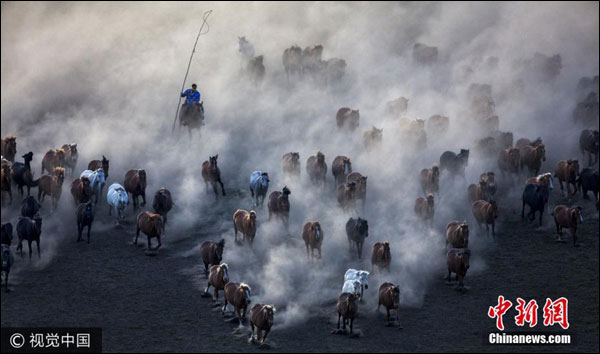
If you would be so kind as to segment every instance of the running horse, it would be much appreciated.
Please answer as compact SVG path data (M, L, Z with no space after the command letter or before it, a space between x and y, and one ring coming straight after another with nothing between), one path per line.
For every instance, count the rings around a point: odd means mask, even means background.
M204 125L204 113L203 102L192 104L194 103L186 103L182 104L180 111L179 112L179 124L180 128L183 126L187 126L190 139L192 134L192 130L196 129L200 130L201 126Z

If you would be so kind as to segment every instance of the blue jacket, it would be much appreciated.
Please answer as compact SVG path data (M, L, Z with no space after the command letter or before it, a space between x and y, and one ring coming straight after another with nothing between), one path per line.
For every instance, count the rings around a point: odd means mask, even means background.
M192 92L192 89L187 89L187 90L182 93L181 92L181 97L186 97L186 103L199 103L200 101L200 96L201 98L199 91Z

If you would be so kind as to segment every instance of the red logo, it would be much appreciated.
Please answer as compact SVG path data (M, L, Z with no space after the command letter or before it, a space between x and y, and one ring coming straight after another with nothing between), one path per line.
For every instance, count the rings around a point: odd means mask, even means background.
M494 307L490 307L488 311L488 315L491 319L496 318L496 327L500 330L504 330L503 320L502 317L512 305L512 302L508 300L505 301L503 296L500 295L498 298L498 305Z
M538 306L536 300L532 300L526 304L525 300L521 298L517 298L518 305L514 308L519 312L517 316L515 316L515 322L517 326L524 326L525 322L529 323L529 327L535 327L537 323L537 314Z
M557 323L564 329L568 329L570 325L569 326L568 319L568 301L566 298L562 297L552 302L551 299L547 298L543 309L544 313L544 326L552 326Z

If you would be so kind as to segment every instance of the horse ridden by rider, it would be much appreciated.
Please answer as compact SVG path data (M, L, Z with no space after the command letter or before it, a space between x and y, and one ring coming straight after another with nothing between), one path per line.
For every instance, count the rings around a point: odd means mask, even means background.
M185 97L186 99L181 108L180 115L179 114L180 121L180 125L187 126L189 125L191 129L191 127L196 124L203 125L204 117L204 113L203 102L200 101L201 96L196 84L192 84L191 88L186 90L181 93L181 97Z

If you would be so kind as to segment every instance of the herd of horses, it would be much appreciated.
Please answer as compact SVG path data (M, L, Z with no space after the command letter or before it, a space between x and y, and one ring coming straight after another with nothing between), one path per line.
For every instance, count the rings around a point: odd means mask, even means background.
M598 162L598 130L584 129L579 137L582 154L589 154L588 167L581 170L577 158L561 160L552 172L539 173L546 168L546 147L541 139L519 139L513 147L512 133L498 131L479 141L475 148L479 155L495 158L502 183L513 188L524 181L522 197L522 218L525 219L525 206L529 207L528 219L533 221L538 211L540 225L556 178L564 195L563 183L566 184L566 196L572 198L580 189L587 200L587 191L592 191L598 208L598 171L590 167ZM2 206L13 204L12 185L16 186L22 198L27 190L16 225L19 251L23 257L22 241L29 242L29 259L32 255L31 243L36 241L39 258L42 221L40 211L47 195L51 199L51 210L57 209L68 170L74 178L78 157L77 144L66 144L59 148L49 150L42 159L42 176L34 180L31 164L33 152L22 155L23 162L16 162L16 137L2 139ZM125 208L132 203L134 212L146 205L147 172L143 169L130 169L125 172L122 184L113 183L104 191L110 168L109 159L103 157L89 162L86 169L70 182L70 191L74 202L79 242L85 227L89 244L97 206L106 203L109 215L115 213L116 224L120 226ZM267 195L271 181L266 171L255 171L250 174L249 184L254 210L237 209L232 216L235 244L252 247L259 225L257 216L267 199L269 221L274 214L289 229L290 200L291 190L286 186ZM224 292L223 314L229 304L233 307L241 326L251 303L251 285L231 281L227 263L222 262L225 243L224 238L218 242L206 241L199 248L207 279L206 295L213 286L213 299L217 302L220 290ZM462 149L458 152L444 151L431 168L423 168L416 177L421 187L422 194L414 201L414 215L427 228L432 229L438 195L445 193L440 187L441 176L464 178L469 161L470 149ZM352 335L359 304L364 297L369 275L377 268L381 274L391 274L393 241L382 241L373 243L371 253L371 271L350 269L345 274L341 293L337 300L338 326L344 334L348 324ZM331 166L335 196L341 209L359 215L364 212L367 199L367 177L356 171L349 157L341 155L333 159ZM482 171L478 182L466 185L465 193L471 205L473 220L496 236L495 222L499 214L497 199L505 197L497 191L496 171ZM449 283L454 272L460 290L464 287L464 280L470 266L469 227L465 217L464 221L451 219L446 225L446 263ZM147 236L149 252L161 247L169 212L175 205L169 189L161 188L153 195L152 212L144 210L136 215L135 245L141 232ZM583 220L583 208L579 206L556 205L552 212L559 240L563 240L563 229L570 229L574 245L578 247L577 228ZM322 259L324 232L320 220L305 221L300 233L310 262ZM263 344L271 328L276 310L272 304L255 304L249 312L253 340L255 328L258 332L258 341ZM201 172L208 194L211 186L216 199L227 194L216 154L202 163ZM369 234L368 221L359 216L349 218L345 226L350 252L356 247L357 258L361 260L363 246ZM324 153L319 151L305 161L306 177L315 188L325 189L329 169ZM387 310L386 323L390 324L390 310L396 310L395 322L400 326L398 313L400 286L386 281L379 288L378 310L382 304ZM8 292L8 276L13 259L10 249L13 231L11 222L2 225L2 269L5 275L5 288ZM335 116L338 129L352 131L359 126L359 111L342 107ZM285 178L297 178L301 175L300 153L290 152L282 155L281 166ZM375 148L374 141L382 142L382 130L374 127L372 131L365 135L366 148ZM443 125L447 117L439 116L431 126ZM38 187L38 200L30 195L30 189ZM153 249L151 240L157 238L158 245ZM420 129L425 125L422 121L415 124ZM5 193L10 199L5 203ZM243 240L238 242L238 232Z

